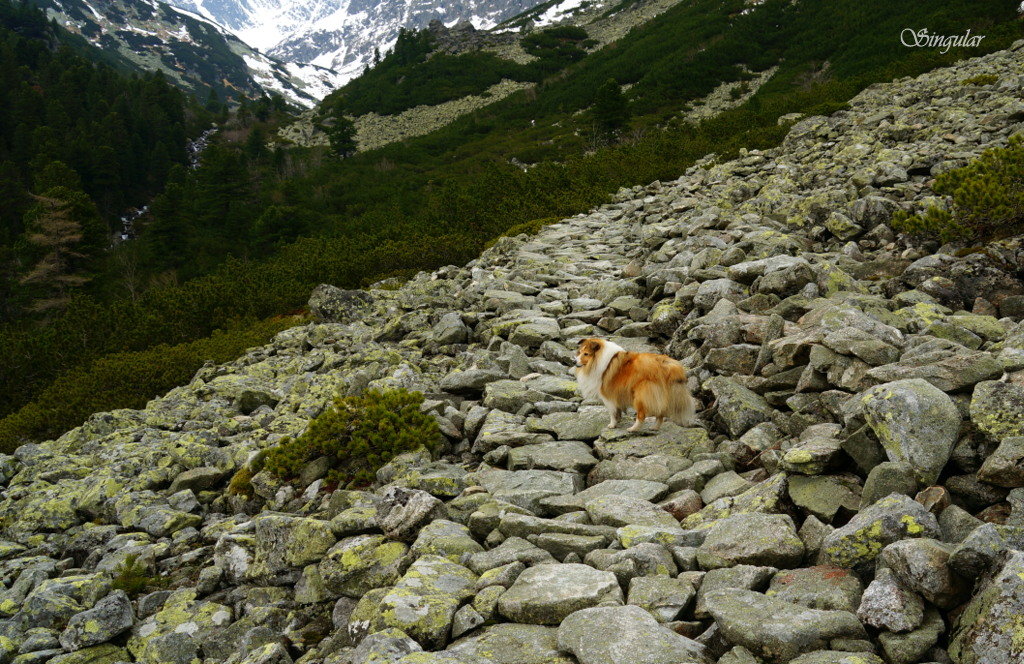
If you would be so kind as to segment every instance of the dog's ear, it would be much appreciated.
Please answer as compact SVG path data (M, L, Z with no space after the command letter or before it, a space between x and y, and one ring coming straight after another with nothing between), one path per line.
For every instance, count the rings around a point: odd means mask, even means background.
M581 341L581 349L591 353L595 354L599 351L601 346L599 341L593 338L589 338Z

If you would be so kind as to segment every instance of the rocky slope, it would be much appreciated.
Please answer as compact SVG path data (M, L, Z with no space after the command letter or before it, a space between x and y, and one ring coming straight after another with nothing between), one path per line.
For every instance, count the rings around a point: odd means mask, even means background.
M1024 41L1013 49L862 92L845 111L796 123L781 147L720 163L709 157L677 180L622 191L615 202L546 228L536 237L505 238L471 264L420 275L399 289L348 293L321 286L310 301L318 323L291 329L228 365L206 367L189 383L137 410L102 413L55 441L24 446L0 462L0 662L256 662L549 663L888 664L1016 662L1024 656L1024 388L1017 379L1024 367L1024 245L1016 238L968 251L907 249L885 224L895 209L931 201L930 178L1006 141L1024 122ZM254 453L304 429L336 392L357 393L370 386L420 389L450 442L442 461L410 453L381 468L372 490L326 492L313 464L297 488L258 472L252 499L225 486ZM605 335L633 348L660 348L685 361L703 405L699 426L635 434L607 429L601 407L581 403L569 370L575 339ZM162 579L165 588L133 596L112 588L112 576L128 567ZM998 78L989 86L962 83L982 72Z

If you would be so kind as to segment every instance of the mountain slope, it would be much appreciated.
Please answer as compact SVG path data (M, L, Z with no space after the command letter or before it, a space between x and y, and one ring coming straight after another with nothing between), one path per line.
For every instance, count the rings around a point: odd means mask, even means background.
M730 650L749 661L880 662L889 661L1017 662L1024 652L1017 635L1024 570L1020 459L1019 377L1024 349L1020 237L955 255L905 247L887 225L893 209L918 207L932 199L931 178L1008 142L1024 115L1019 102L1024 41L1012 49L863 91L840 113L810 117L793 126L780 147L700 163L667 181L623 190L613 201L524 237L506 238L468 265L421 273L404 286L354 293L319 287L310 300L319 322L293 328L228 364L205 367L188 383L138 409L99 413L74 431L0 459L0 543L11 584L1 625L6 651L27 650L41 623L63 636L47 655L106 661L345 662L401 657L398 664L639 661L726 662ZM663 432L607 430L605 409L583 403L569 370L578 337L610 336L630 349L666 351L685 363L705 407L694 426L667 425ZM367 438L404 420L392 413L319 419L337 395L399 388L430 395L423 408L445 436L439 461L423 450L383 460L372 485L345 486L345 470L328 452L295 444L320 434L369 458ZM711 579L754 571L757 581L724 588ZM290 455L300 472L280 473L278 457Z
M374 49L382 53L391 48L401 28L412 29L424 28L434 19L449 25L468 20L478 27L491 27L533 6L537 0L468 0L440 3L429 0L323 0L308 3L303 0L174 0L174 5L211 19L233 31L242 39L264 52L285 62L307 62L339 71L344 81L353 78L374 62Z
M205 99L207 88L214 88L221 98L251 98L273 93L279 94L292 104L308 108L341 82L337 74L326 68L289 62L283 63L260 53L226 30L206 19L152 0L31 0L65 28L84 37L91 44L135 65L143 71L159 70L178 85Z

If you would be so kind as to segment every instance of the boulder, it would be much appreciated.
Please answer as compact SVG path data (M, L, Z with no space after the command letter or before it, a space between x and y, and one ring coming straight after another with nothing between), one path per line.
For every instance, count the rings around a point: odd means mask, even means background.
M558 641L560 648L573 654L581 664L633 664L640 662L647 664L706 664L710 661L703 646L660 625L649 613L636 606L599 607L580 610L566 617L558 628Z
M968 584L951 569L948 562L952 546L929 538L918 538L898 541L887 546L882 553L882 558L886 564L903 586L919 594L933 604L945 609L951 609L963 601L969 590Z
M855 615L848 612L811 609L768 597L760 593L738 589L723 589L707 594L707 607L723 637L730 644L743 646L769 662L784 664L803 653L826 648L833 641L847 639L867 639L867 634Z
M953 626L949 649L950 654L956 664L987 664L991 662L1014 662L1024 660L1024 641L1020 637L1024 612L1024 551L1008 551L997 564L991 574L983 579L972 599Z
M343 539L330 548L318 564L319 574L326 588L333 593L355 598L361 597L364 593L372 589L394 584L401 575L408 548L404 543L391 541L380 535L362 535Z
M983 463L977 474L979 480L998 486L1006 488L1024 487L1024 436L1017 436L1004 438L997 448Z
M367 309L373 301L373 297L370 293L360 290L344 290L328 284L321 284L314 289L307 304L311 313L316 321L322 323L344 323L351 322L356 315Z
M998 381L983 381L975 386L970 405L971 421L981 430L998 440L1010 437L1024 436L1024 386L1014 383Z
M899 540L916 537L942 537L936 518L919 503L908 497L900 494L892 494L863 509L846 524L826 536L823 542L819 556L819 563L836 565L840 567L852 567L863 568L872 566L876 559L887 545Z
M900 585L892 571L886 568L880 568L864 593L857 614L863 622L879 629L897 633L908 632L918 628L923 623L925 606L920 596Z
M890 461L908 463L913 467L919 481L924 485L934 484L946 463L959 436L961 417L952 399L942 391L921 378L897 381L877 386L858 397L862 403L865 419L885 449Z
M474 657L496 664L533 664L540 662L547 664L574 664L570 657L559 651L556 628L537 625L504 623L486 627L473 635L457 641L450 645L447 651L456 655Z
M556 625L573 612L605 602L623 603L623 595L615 575L610 572L599 571L587 565L574 564L542 564L529 568L519 575L515 582L498 600L498 610L506 617L514 622L531 624Z
M765 596L816 609L856 612L861 602L863 587L857 576L848 570L831 566L816 566L802 569L780 571L773 577Z
M766 565L777 567L794 567L800 563L804 554L804 545L798 536L792 520L788 515L751 513L732 516L716 522L711 528L706 538L697 550L697 560L703 569L711 569L719 567L730 567L737 564Z
M92 608L72 616L60 637L60 643L66 650L73 651L107 642L128 630L132 627L135 616L131 602L124 590L116 590L96 603Z

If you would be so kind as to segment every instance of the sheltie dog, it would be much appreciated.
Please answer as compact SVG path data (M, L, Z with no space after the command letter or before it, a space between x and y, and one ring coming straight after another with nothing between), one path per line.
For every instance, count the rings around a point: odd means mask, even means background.
M648 416L656 417L656 431L666 418L683 426L692 424L696 409L696 401L687 387L685 369L681 363L665 355L627 351L613 342L595 338L585 338L578 345L575 371L581 392L585 399L599 399L609 411L610 421L608 428L616 427L621 413L631 405L636 412L636 421L628 430L637 432Z

